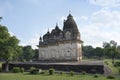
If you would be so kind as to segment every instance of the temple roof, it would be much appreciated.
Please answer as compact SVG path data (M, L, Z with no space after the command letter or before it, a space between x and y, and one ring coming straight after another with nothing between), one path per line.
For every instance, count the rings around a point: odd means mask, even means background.
M62 41L68 40L67 36L69 36L67 33L68 30L70 32L70 36L69 40L79 40L80 42L80 34L77 26L75 21L74 20L73 16L69 13L69 15L68 15L66 20L64 20L64 24L63 29L62 31L57 24L57 22L55 28L51 30L51 31L50 33L48 29L48 32L44 35L43 36L43 41L41 37L40 38L40 42L43 42L43 45L45 41L45 45L47 43L48 44L57 42Z
M48 31L43 37L43 39L48 39L50 36L50 32Z
M58 26L57 24L55 28L55 30L54 28L51 32L51 36L59 36L61 31Z
M79 32L76 24L74 20L72 15L70 13L67 17L67 20L64 21L64 25L63 30L74 30L75 32Z

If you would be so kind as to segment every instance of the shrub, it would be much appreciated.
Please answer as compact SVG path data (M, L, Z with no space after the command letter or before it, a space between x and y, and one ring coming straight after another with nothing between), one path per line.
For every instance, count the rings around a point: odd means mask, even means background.
M106 77L108 78L106 79L114 79L116 78L112 75L110 75Z
M31 67L30 70L30 74L35 74L39 73L39 70L34 67Z
M41 71L40 74L45 74L45 71Z
M116 67L120 67L120 62L116 61L118 62L114 62L116 63L114 64Z
M83 71L82 74L85 75L86 73L87 72Z
M60 75L64 74L62 73L64 72L60 72Z
M13 70L14 73L16 73L20 72L20 68L18 67L14 67Z
M95 73L94 78L98 78L99 77L97 73L96 75Z
M70 75L73 76L74 76L74 72L72 71L70 71Z
M119 74L120 72L120 68L118 68Z
M0 72L2 72L2 69L0 67Z
M103 62L107 65L108 65L108 62L107 61Z
M22 73L24 73L24 68L21 68L20 71Z
M117 67L117 65L115 64L112 66Z
M54 73L54 69L52 68L50 69L49 70L49 75L53 75Z

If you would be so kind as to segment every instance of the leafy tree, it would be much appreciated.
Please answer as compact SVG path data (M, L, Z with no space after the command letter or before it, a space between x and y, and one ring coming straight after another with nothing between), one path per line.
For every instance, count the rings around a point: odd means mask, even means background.
M106 48L110 47L110 44L107 42L103 42L103 47Z
M120 45L117 46L118 53L117 58L120 59Z
M36 49L34 51L34 57L33 57L35 61L38 61L39 51L40 50Z
M24 59L28 61L32 60L34 56L34 52L31 46L25 46L22 48L23 52L22 54L23 58Z
M19 47L16 47L17 52L13 57L13 61L21 61L22 57L21 54L22 56L23 49L22 51L22 46L17 46Z
M104 56L103 51L104 50L100 47L96 47L93 52L94 52L94 53L98 58L99 60Z
M117 48L117 42L116 42L113 40L111 40L108 44L107 42L103 43L104 51L104 52L108 57L112 58L112 62L114 63L114 60L116 56L117 56L119 52L119 48ZM105 44L107 43L107 47ZM108 45L109 45L109 46L108 47Z
M93 57L93 52L94 48L90 45L86 46L83 46L82 48L83 54L84 56L89 58Z
M18 47L19 41L15 36L11 36L8 31L7 27L0 25L0 57L5 60L6 66L6 71L9 71L9 63L13 58L13 57L17 55L19 51L19 45Z

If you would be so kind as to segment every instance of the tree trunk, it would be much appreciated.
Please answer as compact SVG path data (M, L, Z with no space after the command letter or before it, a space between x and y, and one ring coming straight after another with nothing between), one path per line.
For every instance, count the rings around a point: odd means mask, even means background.
M8 72L9 72L9 61L6 61L5 66L5 71Z
M112 58L112 62L114 65L114 58Z
M115 62L115 53L113 53L112 60L113 65Z

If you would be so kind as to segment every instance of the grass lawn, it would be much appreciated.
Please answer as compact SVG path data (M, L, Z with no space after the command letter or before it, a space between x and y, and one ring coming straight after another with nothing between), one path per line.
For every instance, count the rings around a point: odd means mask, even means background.
M58 74L50 75L46 74L42 74L32 75L24 73L25 74L19 73L14 74L16 73L0 73L0 80L111 80L106 78L107 77L99 76L98 78L94 78L94 76L92 75L86 75L88 74L84 75L77 75L71 76L68 74L61 74L63 75ZM119 78L114 78L116 79L110 79L113 80L120 80Z
M106 60L108 64L107 66L112 70L113 74L120 74L118 69L120 68L120 67L116 67L112 64L112 60L108 59L106 59L105 61L104 59L104 63ZM119 61L120 63L120 60L116 60L114 61ZM105 63L105 65L106 65L106 64Z
M115 79L108 79L105 77L101 75L98 76L98 78L94 78L94 75L87 74L85 75L79 75L81 74L78 75L70 76L70 74L62 74L62 75L55 73L57 74L52 75L48 75L48 73L44 74L31 75L25 72L26 73L0 73L0 80L120 80L120 77L115 77ZM104 60L102 61L107 61L109 65L106 65L110 67L113 72L113 73L117 74L115 73L118 73L118 69L112 65L111 60ZM0 65L1 67L1 63Z
M103 61L106 66L107 66L111 69L113 74L115 74L120 75L119 68L120 70L120 67L116 67L112 64L112 60L110 59L104 59L102 60L97 60L99 61ZM85 61L96 61L96 59L85 59ZM115 59L115 62L118 61L120 62L120 58L119 60ZM105 61L106 63L107 61L108 65L106 65Z
M2 68L2 62L0 62L0 68Z

